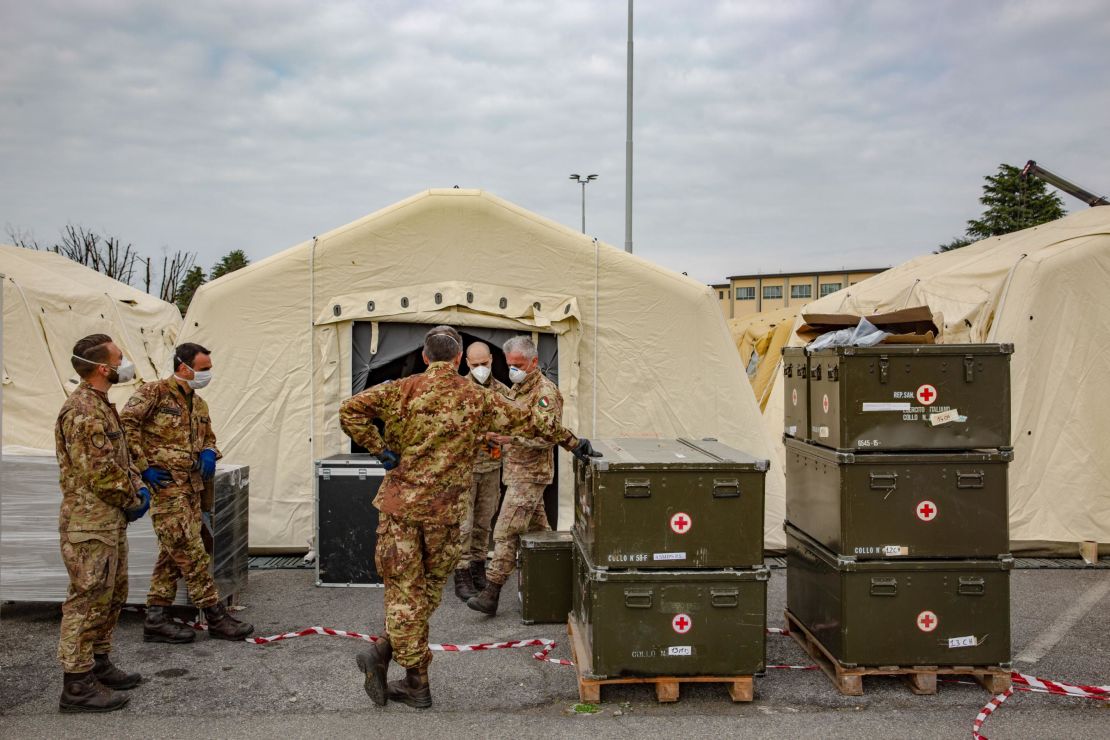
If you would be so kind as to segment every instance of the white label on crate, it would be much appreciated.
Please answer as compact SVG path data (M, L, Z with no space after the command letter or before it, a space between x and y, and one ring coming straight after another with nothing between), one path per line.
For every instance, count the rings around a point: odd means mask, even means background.
M977 638L973 635L971 636L957 637L948 639L948 648L976 647L978 644Z
M667 656L692 656L692 646L670 646L667 650Z
M654 553L652 558L656 561L669 561L686 560L686 552L669 552L667 553Z
M886 411L901 412L908 412L911 408L911 404L907 402L862 402L862 412L882 412Z
M905 556L909 554L909 548L905 546L889 545L883 547L883 556Z
M825 438L829 437L829 428L826 426L820 426L814 428L820 438Z
M797 436L797 425L791 425L786 428L786 433L791 436Z
M938 413L931 414L929 418L932 426L937 426L959 420L960 415L957 409L951 409L949 410Z

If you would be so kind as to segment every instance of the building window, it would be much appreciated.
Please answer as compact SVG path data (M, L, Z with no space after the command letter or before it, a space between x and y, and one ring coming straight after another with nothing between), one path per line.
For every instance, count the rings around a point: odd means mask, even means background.
M842 289L842 285L839 281L835 283L828 283L820 285L820 296L823 297Z
M791 299L808 299L812 298L812 285L808 284L802 285L791 285Z
M782 286L765 286L763 289L763 300L771 300L782 299L783 295L783 290Z
M754 287L737 287L735 291L736 300L754 300L756 296Z
M719 299L721 301L725 300L725 291L718 291Z

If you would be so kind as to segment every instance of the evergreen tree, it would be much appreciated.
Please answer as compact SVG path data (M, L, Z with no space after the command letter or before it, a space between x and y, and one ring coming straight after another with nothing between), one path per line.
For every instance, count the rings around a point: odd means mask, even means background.
M954 237L950 242L939 245L938 249L933 253L937 254L954 250L967 246L974 241L965 237Z
M177 291L176 299L176 303L183 317L185 315L197 289L206 282L204 272L201 267L197 266L191 268L185 275Z
M1002 163L997 174L986 177L980 202L985 208L980 219L968 221L967 235L975 240L1006 234L1058 219L1066 214L1062 201L1055 192L1049 192L1045 182L1037 178L1021 178L1019 168Z
M250 262L243 250L233 250L226 255L215 265L211 271L209 279L214 280L227 274L247 266Z

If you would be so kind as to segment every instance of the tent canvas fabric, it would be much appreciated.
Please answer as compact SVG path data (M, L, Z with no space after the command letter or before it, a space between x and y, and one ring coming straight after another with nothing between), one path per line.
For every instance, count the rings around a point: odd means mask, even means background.
M351 449L338 424L338 405L352 393L352 352L355 324L370 323L370 352L382 327L391 323L457 326L556 336L559 384L565 399L564 424L584 436L711 437L764 459L772 447L713 293L706 285L661 268L477 189L428 190L209 283L198 290L185 321L183 338L212 348L216 380L204 391L225 458L251 467L250 544L253 550L303 550L313 531L313 460ZM779 505L767 508L767 539L782 546L782 468L768 474L769 497ZM560 455L559 525L570 525L573 489L569 455Z
M1100 373L1110 336L1110 207L1096 207L1029 229L983 240L958 250L920 257L807 305L805 313L846 313L868 315L924 305L931 309L940 331L938 343L1006 342L1015 346L1012 362L1012 432L1015 458L1009 473L1010 537L1015 552L1076 555L1076 542L1087 540L1110 544L1110 459L1103 450L1110 435L1110 400ZM777 379L765 411L767 423L781 430L783 411L781 356L772 361ZM773 459L781 462L784 454L780 441ZM789 342L796 347L805 344L795 334Z
M79 339L93 333L108 333L136 365L136 381L116 386L109 396L120 405L137 386L168 374L182 318L177 307L55 253L0 244L0 271L3 287L3 447L53 451L55 415L69 393L76 387L77 375L70 362L73 345Z

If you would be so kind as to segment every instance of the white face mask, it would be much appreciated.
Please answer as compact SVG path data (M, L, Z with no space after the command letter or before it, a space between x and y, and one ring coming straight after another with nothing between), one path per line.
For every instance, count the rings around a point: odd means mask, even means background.
M116 372L116 379L109 381L113 383L125 383L129 382L135 378L136 370L135 366L128 358L123 358L120 365L116 367L106 363L96 363L86 359L73 355L74 358L82 362L104 366Z
M528 372L514 366L509 366L509 377L513 383L522 383L528 376Z
M476 366L471 368L471 373L478 382L479 383L484 385L490 377L491 372L490 368L483 366Z
M194 379L188 379L182 378L175 374L175 378L184 382L193 390L203 389L210 383L214 373L210 370L198 371L194 370Z

